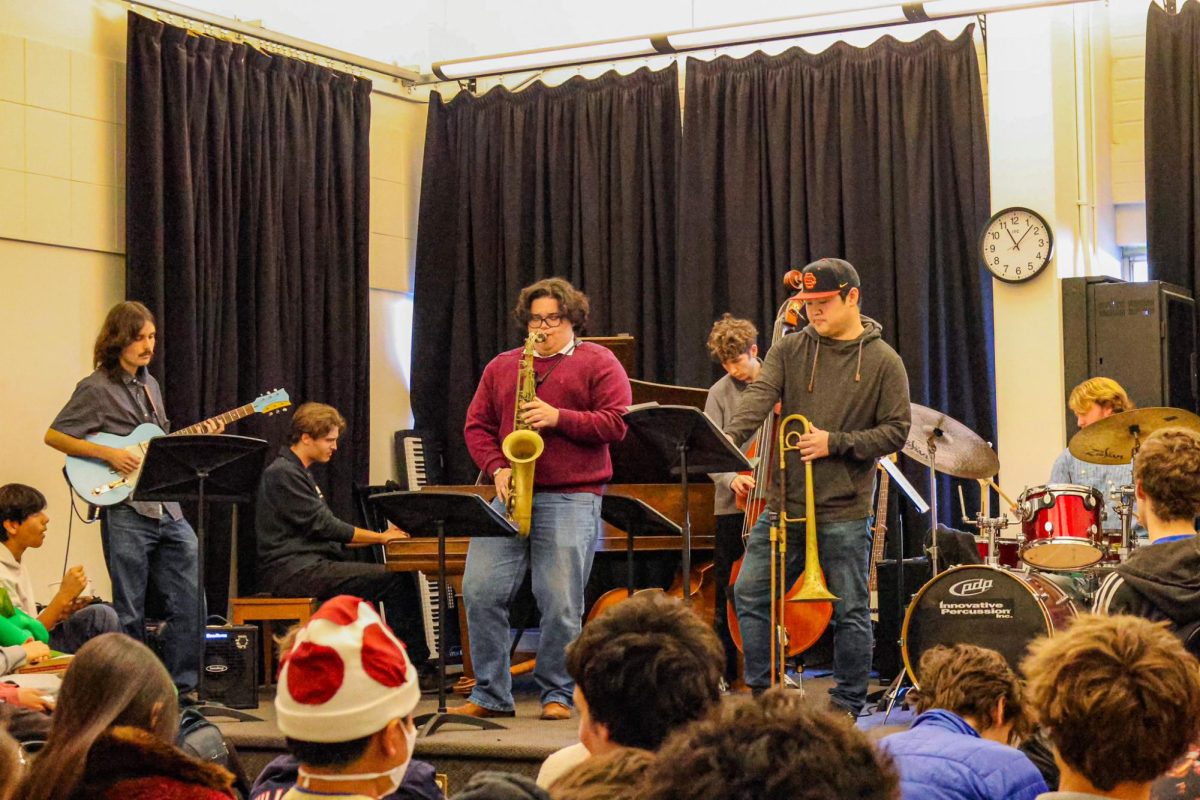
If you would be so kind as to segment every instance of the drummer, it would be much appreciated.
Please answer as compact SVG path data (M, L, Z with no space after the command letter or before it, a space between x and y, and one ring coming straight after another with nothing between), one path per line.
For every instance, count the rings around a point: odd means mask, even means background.
M1132 486L1132 464L1105 465L1089 463L1079 459L1065 448L1053 465L1049 480L1050 484L1072 484L1092 487L1103 495L1107 513L1102 525L1105 530L1119 534L1121 523L1112 494L1123 486ZM1135 405L1121 385L1108 377L1093 377L1075 386L1069 395L1068 406L1075 415L1080 429L1107 417L1134 409ZM1138 536L1145 536L1145 530L1139 525L1134 528Z

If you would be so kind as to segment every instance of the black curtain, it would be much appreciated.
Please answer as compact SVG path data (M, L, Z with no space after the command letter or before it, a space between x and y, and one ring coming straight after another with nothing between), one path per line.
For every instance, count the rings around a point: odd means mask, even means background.
M431 431L445 447L448 482L473 482L477 471L461 439L465 412L484 366L496 354L520 343L510 312L521 287L547 276L563 276L589 295L592 310L587 332L596 335L630 333L637 337L636 378L674 380L673 355L677 155L679 138L678 76L674 66L656 73L644 68L626 77L611 73L590 82L578 77L552 89L540 83L516 95L500 87L479 98L463 91L446 103L436 91L431 97L424 155L415 279L412 402L417 427Z
M1147 19L1145 90L1145 156L1148 257L1150 277L1181 285L1200 297L1200 232L1197 221L1200 210L1200 3L1186 2L1176 15L1150 2Z
M910 44L885 37L864 50L840 43L817 55L794 49L773 57L758 53L743 59L689 60L687 68L683 150L681 155L677 358L680 382L706 386L717 373L713 365L689 356L702 348L710 323L724 311L756 321L768 342L776 308L787 295L780 281L785 271L827 255L848 259L861 274L864 312L881 323L885 339L897 349L908 369L913 401L947 412L990 441L995 441L991 282L975 253L976 238L989 215L989 165L980 75L970 27L953 41L933 32ZM947 482L941 518L949 522L950 502Z
M176 428L248 402L271 388L285 387L295 404L314 399L337 407L349 422L338 453L321 482L327 498L338 516L353 518L352 483L367 481L369 454L368 248L370 83L335 71L188 32L128 14L127 255L126 297L145 302L157 316L159 339L153 369L164 385L168 415ZM207 589L224 606L229 553L228 527L216 523L209 528ZM264 437L277 446L285 440L289 417L264 418L257 415L230 428L230 433ZM239 523L241 590L253 579L254 547L251 515L244 506Z

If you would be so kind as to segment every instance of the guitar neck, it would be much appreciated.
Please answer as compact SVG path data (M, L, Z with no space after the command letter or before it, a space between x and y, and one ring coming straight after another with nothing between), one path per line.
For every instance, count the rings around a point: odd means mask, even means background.
M186 435L202 433L208 424L220 422L226 425L251 415L255 412L254 404L246 404L190 426L174 432L170 435Z
M869 589L874 593L877 589L877 566L884 554L887 525L888 497L890 478L886 470L881 470L881 478L875 518L875 524L872 529L873 535L869 577Z

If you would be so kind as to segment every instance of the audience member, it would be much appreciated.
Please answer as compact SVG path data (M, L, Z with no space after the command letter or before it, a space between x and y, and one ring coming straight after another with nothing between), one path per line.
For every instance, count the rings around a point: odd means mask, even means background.
M10 800L16 796L16 791L24 775L24 765L21 752L15 739L0 727L0 800Z
M64 574L58 590L41 613L37 610L32 580L23 559L27 550L40 548L44 542L49 521L46 511L47 503L43 494L35 488L17 483L0 486L0 547L0 586L6 588L13 604L48 630L50 648L61 652L74 653L87 641L101 634L121 630L116 610L110 605L93 602L95 598L81 596L87 584L87 577L82 565L71 567Z
M1178 760L1168 771L1154 781L1151 789L1150 800L1200 800L1200 746L1193 744L1185 755Z
M280 800L297 783L300 761L290 752L277 757L267 764L255 781L249 793L250 800ZM436 773L432 765L427 762L412 759L400 785L393 793L385 796L384 800L444 800L444 796L436 780ZM281 653L286 654L294 648L301 626L293 626L284 635L276 640Z
M673 730L704 715L719 699L725 652L712 628L681 602L658 591L644 591L615 606L588 623L567 650L566 668L575 685L574 701L580 716L580 744L562 750L548 758L537 778L543 789L589 757L623 746L655 751Z
M463 788L453 796L452 800L551 800L550 795L529 778L523 775L494 771L482 771L474 774Z
M148 800L159 797L174 800L222 800L233 797L233 775L221 767L194 760L173 745L178 732L179 707L170 675L148 647L122 634L111 633L98 636L81 647L63 679L48 741L35 758L22 798L28 800Z
M287 800L316 796L324 798L385 798L400 789L412 759L417 734L412 713L420 698L417 673L403 645L370 604L360 598L344 595L328 600L294 636L282 659L275 705L278 727L286 738L288 749L299 762L297 782L282 796Z
M1065 633L1034 642L1021 670L1028 676L1027 703L1053 744L1061 772L1059 791L1045 794L1040 798L1148 798L1151 784L1183 755L1200 730L1200 666L1165 627L1137 617L1088 615L1078 618Z
M757 698L731 698L712 711L705 719L687 726L670 736L647 771L639 797L647 800L894 800L899 797L899 778L889 757L873 746L864 735L841 716L807 707L800 693L776 687Z
M0 648L0 676L13 672L25 663L35 663L49 657L50 651L46 644L32 639L20 645L14 645ZM0 683L0 703L19 706L36 711L48 711L52 708L46 697L38 690L9 683Z
M646 770L654 760L654 753L638 748L618 747L592 757L554 782L549 790L552 800L635 800L639 797L640 783Z
M902 800L934 799L957 800L1032 800L1048 788L1032 761L1009 743L1024 725L1021 681L998 652L968 644L957 644L951 647L938 646L926 652L920 659L921 688L917 705L918 715L909 730L884 737L879 745L892 757L900 773Z
M1200 511L1200 434L1181 428L1159 429L1146 438L1135 457L1133 467L1137 518L1149 533L1149 543L1139 546L1126 561L1117 565L1100 586L1094 605L1095 612L1108 614L1129 613L1155 621L1167 620L1183 638L1200 626L1200 552L1197 548L1195 520Z

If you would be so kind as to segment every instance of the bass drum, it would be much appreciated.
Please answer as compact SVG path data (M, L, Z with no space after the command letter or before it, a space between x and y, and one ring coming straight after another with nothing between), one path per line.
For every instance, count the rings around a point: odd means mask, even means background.
M915 687L920 688L919 662L922 654L938 645L971 644L999 651L1015 671L1033 639L1063 630L1077 614L1076 605L1066 591L1045 575L1020 572L980 565L966 565L947 570L923 586L914 598L905 616L901 636L901 650L906 669Z

